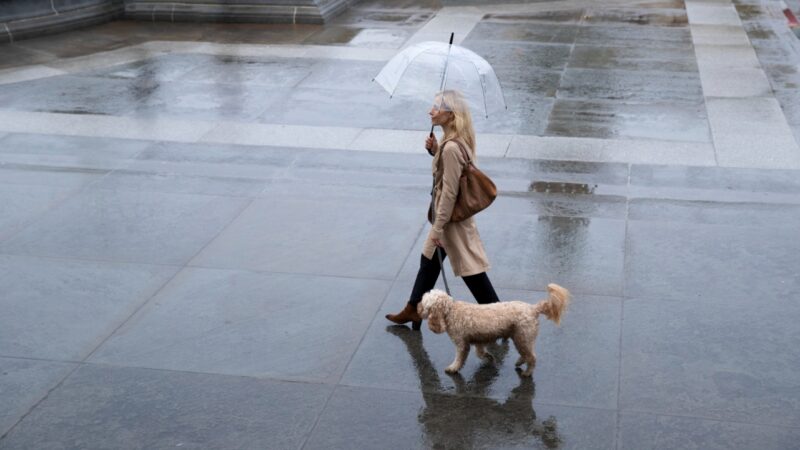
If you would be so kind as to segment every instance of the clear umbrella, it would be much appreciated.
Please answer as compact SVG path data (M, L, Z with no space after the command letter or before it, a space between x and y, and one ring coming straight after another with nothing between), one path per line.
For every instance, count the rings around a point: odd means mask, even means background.
M373 80L389 93L391 98L415 99L430 102L437 92L447 89L457 90L463 95L473 112L487 117L491 114L507 109L500 83L491 65L479 55L463 47L446 43L427 41L406 48L391 59Z

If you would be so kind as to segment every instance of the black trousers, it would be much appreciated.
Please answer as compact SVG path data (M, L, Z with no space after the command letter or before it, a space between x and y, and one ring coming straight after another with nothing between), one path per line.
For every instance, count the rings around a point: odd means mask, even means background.
M421 301L423 295L435 287L435 284L439 276L441 269L437 255L435 253L432 259L428 259L423 255L421 255L420 266L410 298L409 303L416 305ZM474 275L462 277L473 296L479 304L483 304L499 302L499 299L486 273L482 272ZM446 253L443 248L439 248L442 254L443 262L446 257Z

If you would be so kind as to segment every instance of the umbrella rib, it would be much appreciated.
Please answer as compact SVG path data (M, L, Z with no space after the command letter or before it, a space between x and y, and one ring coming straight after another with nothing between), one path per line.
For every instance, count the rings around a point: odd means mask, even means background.
M489 118L488 117L488 108L486 104L486 94L484 82L483 83L484 78L481 73L480 70L474 62L473 60L467 59L475 68L480 81L481 81L481 85L483 97L485 117ZM504 105L506 100L503 99ZM502 89L501 92L502 94Z

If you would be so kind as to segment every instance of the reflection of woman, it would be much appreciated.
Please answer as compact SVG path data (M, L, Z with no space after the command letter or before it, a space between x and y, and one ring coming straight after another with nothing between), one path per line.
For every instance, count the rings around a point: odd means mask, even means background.
M429 114L433 125L440 125L444 132L444 141L440 146L433 134L426 140L426 147L433 156L432 169L434 177L433 203L435 207L432 226L423 248L418 274L408 303L400 313L385 315L388 320L400 324L411 322L414 329L419 329L421 319L416 308L423 295L434 287L441 268L436 252L437 247L441 248L442 257L450 256L451 266L456 276L462 277L478 303L491 303L500 301L486 273L490 266L474 220L470 218L457 222L449 222L458 193L460 177L469 160L475 161L475 138L470 111L462 96L457 91L445 91L436 97L434 105Z
M478 448L512 446L537 447L535 440L540 441L546 448L555 449L561 445L561 439L557 431L557 421L553 416L539 422L533 407L535 388L531 377L520 377L520 384L511 391L503 403L486 396L499 374L499 370L508 351L508 342L498 345L490 344L496 360L494 364L483 364L467 382L458 374L451 376L455 384L456 394L447 394L435 368L422 344L422 335L411 331L406 328L388 327L388 331L398 336L404 342L419 376L424 405L424 409L417 415L425 435L425 446L431 448Z

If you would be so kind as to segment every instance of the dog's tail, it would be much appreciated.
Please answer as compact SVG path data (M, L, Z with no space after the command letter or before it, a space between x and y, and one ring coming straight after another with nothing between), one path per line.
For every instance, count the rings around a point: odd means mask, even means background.
M547 285L548 294L548 298L539 302L535 306L539 312L558 325L560 322L562 316L566 310L570 300L570 294L568 290L556 284L552 283Z

